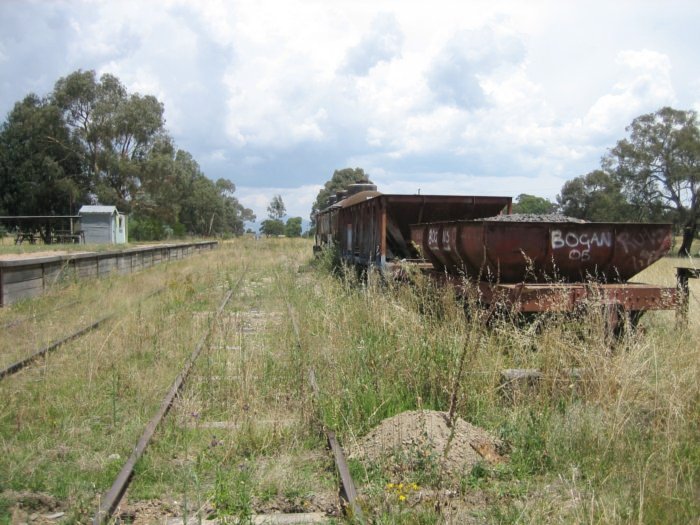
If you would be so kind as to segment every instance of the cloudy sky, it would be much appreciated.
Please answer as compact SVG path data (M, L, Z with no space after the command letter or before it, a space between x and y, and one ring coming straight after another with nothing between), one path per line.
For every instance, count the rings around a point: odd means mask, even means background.
M277 193L282 195L290 215L307 217L320 186L340 167L363 167L384 193L517 195L524 192L553 199L565 181L596 168L603 153L625 134L625 128L633 118L664 106L700 110L700 1L526 1L244 0L122 0L100 1L0 0L0 111L2 118L26 93L48 94L57 79L81 68L116 74L131 92L156 95L165 105L167 126L178 146L191 152L210 178L226 177L236 184L238 198L264 219L267 202Z

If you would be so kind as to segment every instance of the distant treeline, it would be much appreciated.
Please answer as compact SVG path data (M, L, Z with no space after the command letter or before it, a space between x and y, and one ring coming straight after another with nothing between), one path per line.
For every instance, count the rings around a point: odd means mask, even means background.
M165 127L163 104L154 96L128 92L118 78L107 73L96 79L95 72L79 70L57 81L52 92L43 98L31 93L16 104L0 127L0 215L32 215L75 214L82 204L97 203L116 206L120 210L130 214L129 230L131 239L161 239L169 236L229 234L243 234L245 221L255 220L254 212L242 206L234 196L235 186L230 180L220 179L215 182L206 177L190 153L175 146Z

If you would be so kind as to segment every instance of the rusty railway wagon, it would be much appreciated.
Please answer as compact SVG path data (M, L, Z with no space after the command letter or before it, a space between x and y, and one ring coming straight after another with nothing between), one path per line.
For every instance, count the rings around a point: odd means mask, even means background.
M635 323L645 311L677 309L679 298L676 288L629 282L631 278L665 255L671 249L671 224L561 222L521 220L511 214L511 197L473 196L392 195L378 193L375 186L352 185L348 192L339 195L339 200L317 215L316 251L330 244L335 246L341 261L364 268L374 267L387 274L407 264L415 265L437 281L454 287L460 294L477 288L480 304L490 312L498 305L518 314L577 311L593 301L604 306L610 327L617 329L623 317Z

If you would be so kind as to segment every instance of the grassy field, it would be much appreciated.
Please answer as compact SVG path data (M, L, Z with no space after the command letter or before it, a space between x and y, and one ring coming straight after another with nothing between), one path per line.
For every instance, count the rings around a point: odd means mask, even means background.
M350 460L365 512L376 523L698 523L700 508L700 282L691 282L690 321L687 328L677 328L672 312L651 313L642 318L642 329L613 344L605 337L604 319L593 310L585 319L550 316L545 322L521 325L505 319L486 329L445 291L420 280L410 286L358 280L352 271L333 274L324 260L312 262L309 240L231 240L216 251L128 276L66 285L43 297L0 311L0 323L31 318L3 333L0 357L7 363L62 332L112 310L120 313L115 320L92 334L69 345L24 372L0 382L0 523L17 523L60 510L62 523L90 523L99 495L107 489L195 343L210 325L213 333L186 386L138 469L122 510L122 520L160 524L167 515L248 519L258 512L319 510L337 513L333 468L318 431L320 424L336 429L344 448L352 450L380 421L410 409L448 410L454 401L457 415L501 438L506 459L447 476L436 459L413 449L397 464L396 456L377 462ZM509 368L539 368L543 374L538 388L506 401L499 387L500 371ZM674 285L674 266L693 263L666 257L638 277L644 282ZM234 298L218 322L211 316L227 289L235 289ZM316 404L307 382L308 368L314 367L322 395ZM290 304L300 328L301 345L297 345L286 305ZM166 291L150 299L139 299L162 285ZM583 370L575 382L570 376L571 367Z

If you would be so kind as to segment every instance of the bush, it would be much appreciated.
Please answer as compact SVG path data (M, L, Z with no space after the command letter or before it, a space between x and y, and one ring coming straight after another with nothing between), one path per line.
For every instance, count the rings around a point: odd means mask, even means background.
M148 218L132 218L129 225L129 240L139 241L162 240L166 238L166 234L165 225L156 219Z

